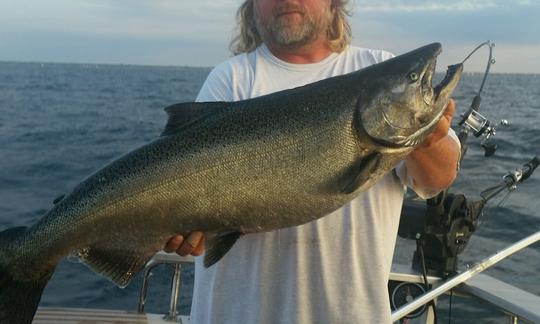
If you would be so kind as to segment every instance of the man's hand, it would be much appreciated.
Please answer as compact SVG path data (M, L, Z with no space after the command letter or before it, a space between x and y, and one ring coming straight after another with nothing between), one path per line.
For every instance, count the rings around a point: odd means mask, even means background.
M170 253L175 252L180 255L183 256L190 254L194 256L200 256L204 251L204 236L203 232L197 231L193 231L185 238L181 235L175 235L168 241L164 247L164 251Z
M459 144L447 134L455 111L455 104L453 100L450 100L442 117L439 121L431 135L427 137L425 141L406 157L405 161L407 169L417 187L430 189L430 191L437 192L451 185L457 174L457 167L460 153Z
M438 142L442 139L447 136L456 109L454 100L450 99L446 108L441 118L437 124L434 130L420 145L417 149L423 149L428 148Z

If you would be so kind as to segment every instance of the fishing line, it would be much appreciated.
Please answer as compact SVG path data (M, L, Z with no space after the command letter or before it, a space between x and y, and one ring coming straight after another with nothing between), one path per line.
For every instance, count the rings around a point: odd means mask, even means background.
M452 316L452 311L453 293L453 289L451 289L450 292L449 301L448 318L448 324L451 324Z
M488 206L486 201L486 206L484 206L484 211L480 216L477 221L477 229L482 227L490 222L492 218L492 214L496 213L496 208L501 208L507 199L512 193L512 191L508 191L502 198L499 202L495 205ZM477 235L473 235L469 240L469 244L465 248L463 252L468 251L475 248L480 239L477 239Z
M505 203L508 198L513 192L511 191L507 192L506 194L497 205L496 207L502 207L503 203Z
M473 51L465 57L465 59L460 63L463 64L477 51L482 47L484 46L488 46L489 50L489 56L486 69L478 93L479 96L483 90L485 83L491 67L491 65L495 64L495 61L492 56L493 56L493 47L495 47L495 44L488 40L488 41L482 43L476 47Z
M459 137L461 144L461 158L459 164L461 165L462 160L464 157L468 147L466 141L468 137L468 133L470 129L477 130L472 122L482 123L478 120L472 120L469 117L479 111L481 100L481 96L492 65L496 62L493 56L493 49L496 45L488 39L474 48L463 60L460 64L464 64L467 61L482 47L487 46L489 50L486 66L479 89L472 102L468 112L462 116L462 120L458 123L462 128ZM482 214L478 219L478 228L486 222L487 222L489 218L483 211ZM477 240L472 236L469 241L463 252L471 249L471 246L475 246ZM469 187L472 183L472 179L468 179ZM478 131L475 135L480 135ZM486 200L483 196L482 199ZM483 146L485 150L487 148Z
M428 281L427 276L427 271L425 262L425 258L423 248L423 244L418 241L417 242L417 248L419 251L422 270L422 274L424 282L424 287L426 291L428 291L432 288ZM438 323L437 308L435 302L435 300L431 300L428 304L432 308L434 317L433 319L433 323L436 324Z

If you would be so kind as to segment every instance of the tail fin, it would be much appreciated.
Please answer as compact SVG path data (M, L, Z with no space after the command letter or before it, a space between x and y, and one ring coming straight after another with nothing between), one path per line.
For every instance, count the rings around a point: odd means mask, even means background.
M25 278L23 272L27 272L27 269L22 269L16 263L14 259L15 253L13 247L15 242L25 231L26 227L17 227L0 232L0 324L20 324L31 323L40 300L43 291L54 270L54 268L42 275L30 278Z

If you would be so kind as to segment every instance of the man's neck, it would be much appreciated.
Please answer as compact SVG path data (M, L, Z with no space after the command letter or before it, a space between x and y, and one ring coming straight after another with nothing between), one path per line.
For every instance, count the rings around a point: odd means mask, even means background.
M270 44L266 44L271 53L278 58L286 62L296 64L303 64L316 63L322 61L332 53L332 51L326 40L317 40L313 42L299 47L287 47Z

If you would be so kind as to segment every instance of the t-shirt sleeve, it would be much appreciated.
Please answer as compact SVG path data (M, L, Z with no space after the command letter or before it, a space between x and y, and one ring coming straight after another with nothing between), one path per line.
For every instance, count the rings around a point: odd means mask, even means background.
M403 184L412 189L413 189L418 196L423 199L427 199L436 196L440 191L429 188L415 187L412 177L408 174L406 166L403 160L395 167L396 174ZM454 130L450 128L448 134L451 138L455 140L460 147L460 142Z
M227 65L221 64L212 69L202 86L196 98L196 102L213 101L233 101L234 99L233 91L232 86L232 80L230 70Z

